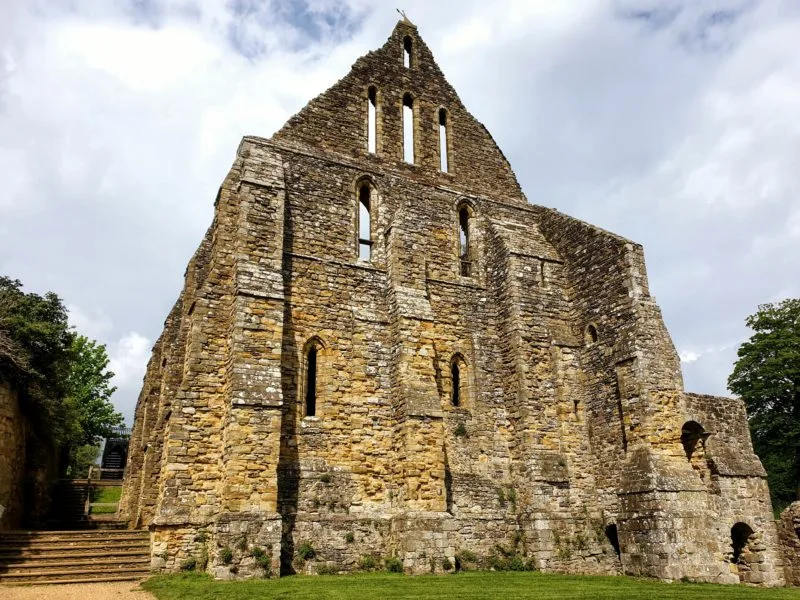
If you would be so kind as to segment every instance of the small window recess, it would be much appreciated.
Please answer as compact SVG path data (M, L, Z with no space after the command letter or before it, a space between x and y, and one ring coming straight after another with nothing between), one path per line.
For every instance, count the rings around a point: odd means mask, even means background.
M187 316L189 316L193 315L194 312L196 307L196 301L193 301L187 313Z
M318 350L316 345L312 345L308 350L306 354L305 361L305 409L304 416L308 417L312 417L316 416L317 400L317 366Z
M469 395L468 372L467 364L464 358L461 354L457 353L453 357L450 362L451 389L450 392L450 406L457 408L462 408L468 405Z
M599 338L597 327L593 324L589 324L586 328L585 335L585 340L586 346L592 346L598 342Z
M470 215L469 210L466 206L462 206L458 211L459 227L459 247L460 275L464 277L471 277L473 270L472 250L471 246Z
M440 164L440 171L444 173L449 173L448 138L447 112L443 107L439 111L439 142Z
M548 287L547 284L547 265L546 261L542 260L540 262L539 283L540 287L544 289Z
M373 242L371 235L371 208L372 208L370 184L366 181L361 183L359 190L358 215L358 256L359 260L367 261L371 260Z
M406 162L413 165L415 161L414 142L414 100L410 93L406 93L403 98L403 157Z
M367 113L368 125L368 152L374 154L376 153L377 149L377 90L375 86L370 86L368 92L368 109Z
M413 43L411 37L406 36L403 41L403 63L405 68L411 68L412 64L412 55Z

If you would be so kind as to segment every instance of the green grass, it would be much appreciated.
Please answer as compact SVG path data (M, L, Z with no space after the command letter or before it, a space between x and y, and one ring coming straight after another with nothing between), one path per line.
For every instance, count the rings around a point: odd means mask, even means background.
M544 600L561 599L608 600L644 599L649 600L679 600L800 599L800 590L787 588L772 589L704 584L671 584L625 577L588 577L533 573L470 572L451 575L413 577L394 574L363 574L343 576L295 576L270 580L254 580L233 582L215 581L203 574L184 574L152 577L141 585L159 600L256 600L285 599L300 600L417 599L421 598L441 600L526 599Z
M118 503L120 499L122 491L121 485L114 487L98 487L93 490L91 502L104 503ZM90 512L93 514L112 514L117 512L117 507L106 507L100 506L98 507L91 507Z

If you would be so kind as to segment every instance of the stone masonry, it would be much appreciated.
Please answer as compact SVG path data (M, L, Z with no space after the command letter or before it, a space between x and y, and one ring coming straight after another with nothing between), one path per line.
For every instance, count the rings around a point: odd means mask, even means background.
M245 136L216 198L214 220L187 269L184 287L153 350L137 407L122 505L131 525L152 530L152 568L169 571L194 565L223 578L355 570L378 557L396 557L410 574L442 570L495 555L516 556L540 570L577 573L623 573L664 579L783 585L783 566L764 471L752 449L743 404L737 400L684 393L678 357L649 288L641 245L527 200L508 162L486 129L467 112L411 22L399 22L384 46L357 60L349 74L306 106L269 139ZM413 162L403 160L413 144Z

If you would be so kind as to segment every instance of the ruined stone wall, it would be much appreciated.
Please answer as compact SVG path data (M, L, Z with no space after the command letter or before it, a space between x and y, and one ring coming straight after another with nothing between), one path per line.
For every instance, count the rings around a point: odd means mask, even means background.
M785 568L785 577L787 585L800 586L800 502L794 502L781 513L780 519L777 524L779 531L780 542Z
M214 222L187 270L185 286L155 347L137 409L123 507L133 524L153 530L153 567L172 571L191 560L220 577L355 569L370 555L397 556L408 572L440 571L465 553L486 557L499 549L544 570L589 573L627 573L663 578L776 584L775 535L763 519L769 502L762 474L755 472L741 407L684 395L678 358L648 287L641 246L552 210L527 204L507 162L486 131L466 112L410 23L401 21L383 48L358 61L349 75L312 102L271 139L246 137L217 198ZM732 519L739 505L758 530L744 552L727 553L720 517ZM703 440L711 460L685 454L681 429L688 419L715 425L721 441ZM401 105L404 93L415 95L415 165L403 163ZM359 193L364 184L370 191L371 257L359 259ZM377 153L367 152L367 93L372 84L378 89ZM447 109L449 173L439 172L438 108ZM459 239L461 210L469 219L469 273L463 275ZM312 353L316 359L316 412L310 416L305 407ZM401 66L404 37L412 38L411 68ZM459 366L459 403L454 405L454 365ZM740 449L748 458L741 464L729 460ZM310 561L299 558L311 546L317 555Z
M0 458L0 527L0 531L18 528L22 525L24 496L23 489L24 470L26 462L25 457L26 423L20 409L17 393L8 382L0 378Z

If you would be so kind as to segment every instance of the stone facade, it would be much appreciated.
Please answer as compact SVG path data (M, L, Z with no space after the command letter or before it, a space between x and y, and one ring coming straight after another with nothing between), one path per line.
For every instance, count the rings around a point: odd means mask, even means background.
M787 585L800 586L800 502L794 502L781 513L781 517L778 525L781 544L785 561L785 576Z
M15 389L6 381L0 377L0 531L18 528L22 524L23 516L24 481L26 422L21 413L18 396Z
M358 60L348 75L310 103L270 139L245 137L215 201L215 218L186 272L185 286L153 351L136 411L122 509L134 526L152 529L154 568L170 570L197 563L219 577L354 570L378 556L398 558L408 573L438 571L495 555L514 556L542 570L581 573L623 573L668 579L783 585L783 570L764 472L752 449L742 402L684 393L679 360L648 285L642 246L551 209L528 203L506 159L485 128L467 112L412 24L401 20L384 46ZM414 164L404 161L404 124L413 131Z

